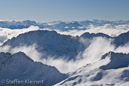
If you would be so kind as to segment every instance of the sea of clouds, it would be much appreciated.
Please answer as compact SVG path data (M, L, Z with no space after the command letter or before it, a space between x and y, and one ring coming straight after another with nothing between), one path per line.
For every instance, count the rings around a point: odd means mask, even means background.
M74 58L80 58L81 56L81 59L73 60L68 61L63 59L52 59L54 58L49 56L49 58L47 59L41 59L41 58L43 54L37 51L36 47L39 45L35 44L27 46L24 46L16 47L12 49L11 46L0 47L0 52L9 52L13 54L18 52L21 51L25 53L28 56L35 61L37 61L41 62L45 64L51 65L56 67L60 72L65 73L71 72L81 67L86 65L87 64L91 64L96 62L100 60L101 56L110 51L126 53L129 53L129 43L125 44L124 46L120 46L117 48L114 47L116 46L110 43L114 40L98 37L91 40L88 40L89 41L91 42L89 46L83 51L78 53L78 55ZM65 31L55 30L57 33L62 34L74 36L79 36L86 32L95 33L104 33L110 36L115 37L121 34L121 33L125 33L125 32L129 31L129 25L120 25L112 26L108 24L107 24L103 26L96 26L90 25L87 30L73 30ZM5 41L14 37L16 37L20 34L22 34L30 31L43 30L50 30L51 32L51 29L47 28L42 29L36 26L32 26L28 28L18 29L16 29L0 28L0 44L2 45ZM87 40L87 39L81 39L79 40L87 46Z

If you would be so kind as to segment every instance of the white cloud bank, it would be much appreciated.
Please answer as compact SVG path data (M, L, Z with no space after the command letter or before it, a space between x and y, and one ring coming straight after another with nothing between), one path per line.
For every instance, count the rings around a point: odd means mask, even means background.
M102 26L95 26L91 25L85 28L88 28L85 30L79 29L81 30L75 30L63 31L55 29L54 31L55 31L60 34L75 36L79 36L86 32L93 33L103 33L113 37L120 35L121 33L125 33L125 32L129 31L129 25L127 24L121 25L117 25L113 26L109 24L106 24ZM30 26L29 28L17 29L2 28L0 26L0 44L1 44L7 40L8 39L12 39L10 38L15 37L19 35L20 34L22 34L26 32L38 30L46 30L53 31L53 29L48 28L44 28L42 29L36 26Z
M34 45L26 46L21 46L13 48L10 47L12 46L8 46L0 47L0 52L10 52L12 54L19 52L23 52L28 56L35 61L40 61L40 59L42 55L41 53L40 53L36 50L37 46L36 44L32 44Z
M92 42L89 47L84 50L84 51L79 53L77 56L78 59L78 57L82 57L84 58L75 61L71 60L72 61L66 61L62 59L51 59L53 58L48 59L44 59L43 62L44 63L50 65L55 66L59 71L64 73L71 72L81 67L86 65L87 64L91 64L98 61L99 59L100 61L101 56L110 51L113 51L114 50L114 46L112 44L111 46L111 41L113 40L109 40L104 38L99 37L101 38L96 38L92 40Z
M129 24L121 25L117 25L113 26L109 24L106 24L102 26L97 26L91 25L85 28L87 28L88 29L84 30L79 29L81 30L75 30L63 31L55 30L59 33L62 34L75 36L79 36L86 32L93 33L103 33L108 35L112 37L115 37L121 34L129 31Z
M16 37L20 34L21 34L31 31L39 30L39 27L35 26L32 26L28 28L19 29L15 29L1 28L0 26L0 45L2 45L2 43L9 39L14 38L12 37Z
M99 37L94 39L93 38L92 42L88 48L87 48L82 52L78 53L77 57L82 57L84 58L79 60L73 61L74 60L68 61L67 61L63 59L54 59L51 57L48 59L43 59L42 62L49 65L55 66L60 72L65 73L72 72L81 67L86 65L87 64L92 64L99 61L103 54L104 55L106 53L110 52L108 51L113 51L119 53L129 53L129 43L128 43L123 46L121 46L115 49L115 46L111 44L112 40ZM95 65L94 67L96 67L101 64L97 64L99 65Z
M28 46L24 46L16 47L12 49L10 49L10 46L0 47L0 52L8 52L15 53L21 51L23 52L30 57L35 61L39 61L49 65L55 66L60 72L65 73L71 72L85 65L90 63L91 64L98 61L101 57L104 54L110 51L121 52L125 53L129 53L129 44L128 42L125 46L121 46L116 49L115 50L114 45L111 45L111 40L103 38L96 38L92 40L91 43L88 48L86 48L83 52L79 52L77 56L75 57L77 58L82 56L84 58L79 60L73 61L74 60L68 61L67 61L63 59L54 59L51 57L48 59L40 59L40 56L41 58L43 54L38 52L36 49L37 45L36 44ZM83 34L84 32L97 33L101 32L107 34L111 36L117 36L122 33L129 31L129 25L118 25L114 27L109 26L111 25L98 26L96 27L91 25L89 28L91 29L83 30L79 30L81 31L75 30L67 31L61 32L63 31L55 30L59 33L62 34L75 36ZM12 39L10 38L15 37L20 34L31 31L37 30L41 29L32 25L31 27L23 29L15 29L13 30L5 28L0 28L0 36L2 37L6 37L1 39L3 41L8 39ZM84 42L87 40L85 39L80 40L83 42ZM50 30L52 29L47 29Z
M53 57L51 57L47 56L50 58L46 59L41 59L42 56L43 58L43 53L41 53L36 50L37 46L38 45L34 44L29 46L21 46L13 48L9 47L11 46L0 47L0 52L9 52L13 54L18 52L20 51L24 52L27 56L31 57L34 61L39 61L44 63L45 64L52 65L50 66L55 66L60 72L65 73L71 72L87 64L91 64L98 61L101 57L104 54L110 51L113 51L114 50L114 46L112 44L111 46L111 41L113 40L109 40L104 38L99 37L94 39L91 42L91 43L88 48L87 48L82 52L78 53L78 55L74 58L82 57L82 59L79 59L75 61L71 60L72 61L67 61L63 59L53 59ZM82 42L84 42L83 40Z

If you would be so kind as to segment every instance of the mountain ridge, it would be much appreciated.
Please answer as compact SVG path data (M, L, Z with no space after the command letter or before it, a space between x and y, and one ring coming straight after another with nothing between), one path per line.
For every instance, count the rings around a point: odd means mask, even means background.
M68 76L65 74L63 74L58 71L55 67L46 65L42 63L38 62L34 62L32 59L27 56L22 52L17 52L19 53L16 53L12 55L9 53L0 53L0 71L0 76L1 74L0 80L8 80L6 79L13 80L17 79L20 80L27 80L25 79L34 80L42 80L45 82L42 84L34 84L34 86L44 85L45 86L49 86L54 84L66 78ZM24 83L21 85L27 86L29 85ZM17 83L15 86L19 86ZM5 60L1 60L1 59L3 59ZM0 83L1 85L3 84L1 83ZM10 86L12 85L11 83Z
M82 67L71 73L69 77L66 79L55 85L53 86L76 86L74 85L79 86L127 86L129 83L128 84L129 78L129 73L128 75L129 70L129 66L121 67L119 67L123 64L122 63L118 64L117 61L121 62L118 60L120 60L119 58L124 58L122 62L128 60L129 54L117 53L111 51L103 55L101 60L92 64L87 64L86 66ZM116 63L116 66L118 66L117 70L114 66L115 65L111 65L109 66L113 68L109 70L108 65L112 63L113 60L114 64ZM118 59L116 59L116 61L112 58L116 58L118 57ZM102 66L104 65L108 66L106 67Z

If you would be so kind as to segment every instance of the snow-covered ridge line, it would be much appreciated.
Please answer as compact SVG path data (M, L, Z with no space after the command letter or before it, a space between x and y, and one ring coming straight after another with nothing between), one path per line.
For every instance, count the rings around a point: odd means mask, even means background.
M22 52L14 53L16 54L5 53L1 52L0 55L0 76L1 74L0 80L1 80L5 79L4 80L8 79L9 80L13 80L17 79L20 80L24 80L28 79L33 81L36 80L34 81L38 80L36 81L40 80L39 81L43 80L43 83L40 85L49 86L53 85L55 84L62 80L64 80L68 75L60 73L55 67L46 65L42 63L38 62L34 62L32 59L27 56ZM21 85L27 86L29 85L24 83ZM34 86L39 86L38 84L34 84ZM1 86L4 83L0 83ZM18 84L15 84L15 86L18 86ZM6 86L6 84L4 85Z
M85 32L82 36L78 37L79 36L74 37L69 35L63 35L56 33L58 32L52 31L43 30L40 30L36 31L32 31L22 34L7 41L2 45L0 50L2 51L14 53L18 51L22 51L24 52L34 60L37 61L42 61L43 59L43 63L55 66L56 59L57 61L61 61L61 63L65 62L70 61L70 65L72 62L72 64L76 63L76 61L81 65L85 65L83 64L85 63L81 64L81 60L86 61L85 64L88 63L92 63L100 59L100 56L107 52L111 50L113 50L117 52L124 52L129 53L126 49L126 47L123 49L122 50L121 46L128 45L127 43L129 42L128 37L129 32L127 32L124 36L124 33L119 36L118 37L120 38L115 37L111 37L102 33L97 33L99 34L90 33L92 34ZM35 56L38 56L38 58L35 58ZM118 43L118 39L120 39L119 41ZM123 50L124 50L125 51L120 51ZM58 66L57 64L56 66ZM76 68L75 66L74 68ZM101 50L102 49L104 50ZM34 53L31 53L32 52Z
M89 47L93 39L98 38L98 37L103 38L108 40L112 40L111 44L115 45L116 49L117 48L120 46L122 46L129 42L129 32L118 35L120 36L115 37L111 37L105 34L101 33L89 33L87 32L83 34L79 37L78 36L74 37L69 35L63 35L59 34L55 31L39 30L35 31L32 31L21 34L18 36L8 40L0 47L9 46L12 48L20 47L24 46L28 46L36 44L38 52L42 52L44 54L43 58L48 58L48 55L51 56L58 58L63 58L69 60L74 59L74 60L78 59L76 57L78 53L83 51L88 47ZM84 41L85 40L87 41Z
M75 71L71 73L69 77L66 79L55 85L53 86L128 86L129 84L129 76L128 71L129 73L129 65L128 67L129 63L129 54L117 53L111 51L105 54L101 57L102 59L97 62L96 62L93 64L89 64L83 67L82 67Z

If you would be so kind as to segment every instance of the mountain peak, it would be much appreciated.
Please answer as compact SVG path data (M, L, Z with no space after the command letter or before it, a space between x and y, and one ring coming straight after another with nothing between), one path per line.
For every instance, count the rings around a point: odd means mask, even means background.
M103 59L106 57L110 58L110 62L106 65L100 67L100 68L105 70L108 69L116 69L126 67L128 67L129 63L129 57L128 59L129 55L129 54L120 53L108 52L110 53L106 53L106 54L102 56L102 60Z
M111 38L111 37L103 33L92 33L86 32L79 37L88 38L100 37Z
M39 81L42 80L44 81L43 85L46 86L51 86L59 82L67 77L67 75L65 74L61 74L56 68L51 66L45 65L39 62L35 62L33 61L27 56L22 52L18 52L18 53L12 55L8 53L0 53L0 73L1 75L0 80L6 79L15 80L13 79L23 80L27 79L31 80L35 80ZM1 83L0 83L1 86L3 84ZM1 58L2 56L2 60ZM37 86L36 84L35 86Z

